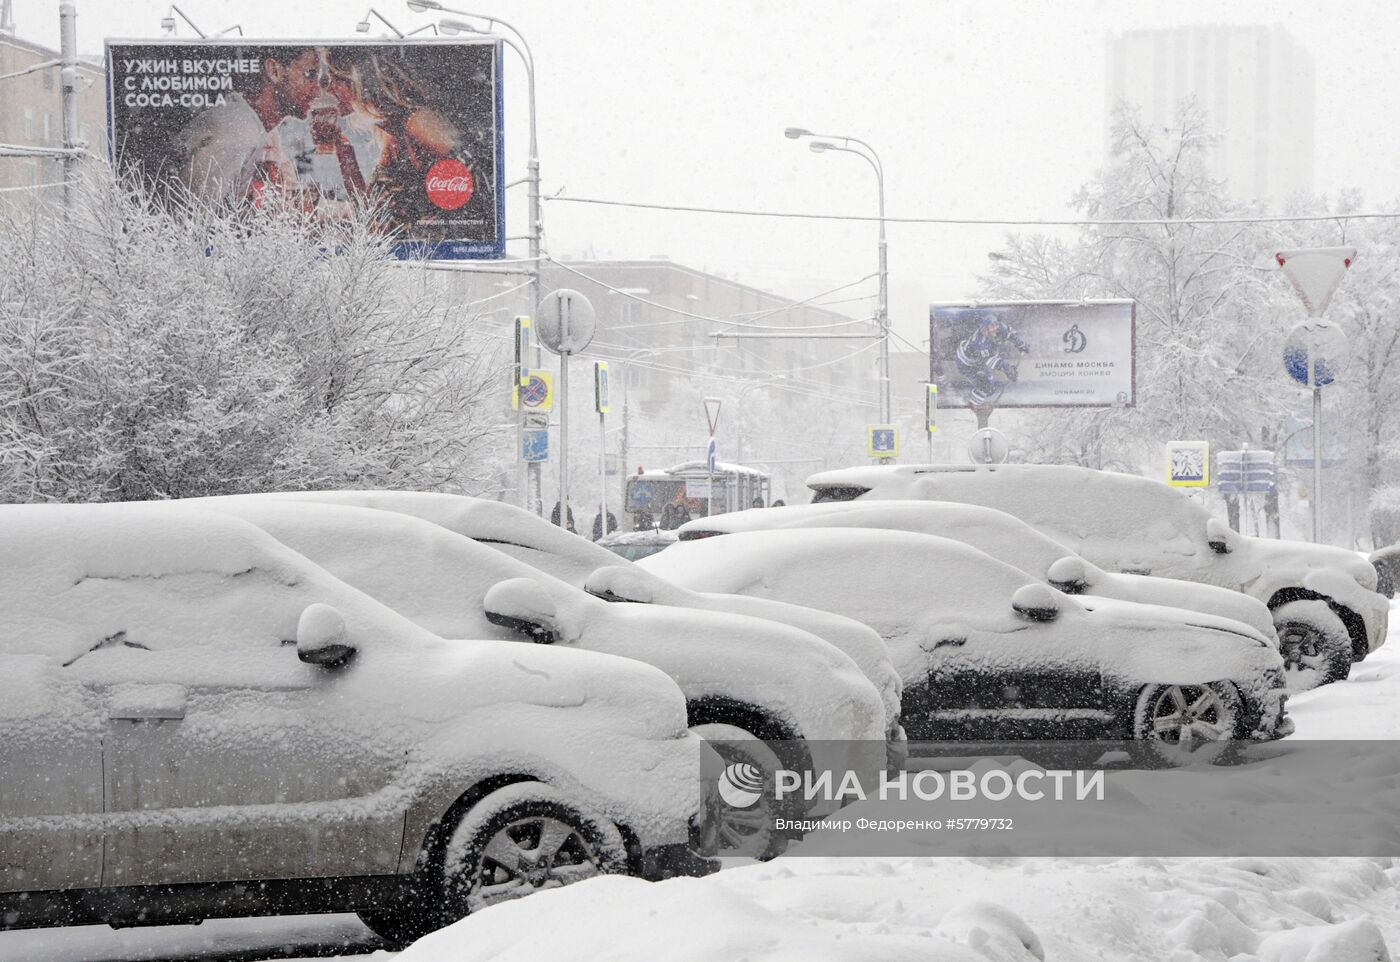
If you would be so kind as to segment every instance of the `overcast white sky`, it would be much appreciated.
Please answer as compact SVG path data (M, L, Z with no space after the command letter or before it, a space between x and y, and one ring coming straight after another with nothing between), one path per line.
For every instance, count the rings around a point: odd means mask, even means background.
M1315 56L1317 71L1316 188L1324 192L1359 186L1374 203L1392 200L1400 170L1400 93L1391 76L1400 38L1400 5L1382 0L1329 4L1272 0L1142 2L959 0L912 2L769 0L593 0L462 0L462 7L504 16L525 32L537 60L542 170L546 193L758 209L874 214L876 186L868 165L846 154L816 155L781 134L790 125L862 137L880 150L887 172L887 208L891 216L1055 217L1103 158L1105 36L1112 31L1200 23L1281 24ZM611 210L552 203L545 208L549 248L558 254L641 257L658 254L795 296L809 295L875 271L875 226ZM917 342L926 337L927 303L966 296L1004 232L997 228L892 226L890 230L891 314L898 332ZM361 0L186 0L178 5L209 34L239 22L249 36L346 37L367 8ZM78 0L80 49L98 53L105 37L158 36L164 0ZM523 175L526 138L523 70L507 53L507 176ZM20 36L57 46L58 0L13 0ZM404 31L433 19L386 0L376 8ZM510 203L508 233L523 232L524 189ZM842 307L858 314L868 301Z

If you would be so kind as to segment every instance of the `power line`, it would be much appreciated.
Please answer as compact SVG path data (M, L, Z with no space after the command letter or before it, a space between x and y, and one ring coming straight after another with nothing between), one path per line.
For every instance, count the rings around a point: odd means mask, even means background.
M1400 212L1357 212L1316 215L1247 216L1218 218L1099 219L904 217L887 216L882 219L888 223L965 226L1166 226L1294 223L1382 219L1400 219ZM558 203L571 203L650 210L789 219L859 222L879 222L882 218L876 216L774 211L623 201L598 198L550 196L543 199Z

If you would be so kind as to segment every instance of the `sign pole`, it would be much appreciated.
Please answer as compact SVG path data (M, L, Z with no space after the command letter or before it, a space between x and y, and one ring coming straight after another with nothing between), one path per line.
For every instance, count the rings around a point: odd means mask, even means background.
M1312 511L1312 539L1314 543L1320 543L1320 503L1321 481L1322 443L1321 419L1322 415L1322 387L1315 383L1314 365L1310 363L1309 368L1310 377L1314 382L1312 386L1313 400L1313 424L1312 428L1313 444L1313 488Z
M559 397L560 409L559 493L559 507L558 526L567 529L568 502L568 389L569 355L568 351L560 351L560 368L561 372ZM562 329L566 338L568 325L567 311L563 314Z
M606 361L594 361L595 407L599 417L600 436L599 457L600 498L599 505L600 530L599 541L608 535L608 520L606 486L606 431L605 422L606 414L610 409L610 395L609 366Z

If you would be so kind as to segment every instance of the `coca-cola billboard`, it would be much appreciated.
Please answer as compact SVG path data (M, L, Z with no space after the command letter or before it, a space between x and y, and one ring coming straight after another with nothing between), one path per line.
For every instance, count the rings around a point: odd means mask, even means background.
M350 217L358 207L373 206L396 237L401 255L441 258L490 258L504 255L501 68L499 43L426 40L357 42L257 41L108 41L110 141L114 166L159 190L173 186L203 202L222 205L294 204L325 218Z

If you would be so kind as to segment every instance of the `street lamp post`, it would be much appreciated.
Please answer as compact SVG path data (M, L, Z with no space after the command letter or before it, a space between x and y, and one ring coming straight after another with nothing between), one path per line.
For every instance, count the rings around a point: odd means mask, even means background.
M877 302L877 324L880 334L879 373L880 387L880 415L882 423L892 423L892 409L889 354L888 281L884 178L883 167L877 152L865 141L846 135L818 134L804 128L788 127L784 132L786 137L794 140L808 137L825 139L811 141L809 147L815 153L836 151L854 154L863 158L871 165L877 177L879 222L878 255L879 292Z
M541 296L542 219L540 205L540 168L538 152L536 97L536 76L533 54L527 40L518 28L496 16L473 13L444 6L436 0L408 0L407 6L414 12L436 11L486 21L486 29L482 30L473 25L462 21L446 19L441 22L442 31L447 33L468 32L497 37L512 48L521 59L527 74L529 137L529 154L527 164L527 180L529 192L529 240L530 316L533 323L538 321ZM529 488L542 489L541 469L538 462L531 462L526 466L527 475L525 499L528 508ZM509 36L491 33L496 25L503 27L518 39L518 44ZM533 473L533 482L527 479ZM520 417L524 416L522 405Z

